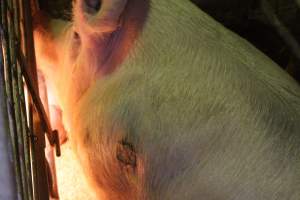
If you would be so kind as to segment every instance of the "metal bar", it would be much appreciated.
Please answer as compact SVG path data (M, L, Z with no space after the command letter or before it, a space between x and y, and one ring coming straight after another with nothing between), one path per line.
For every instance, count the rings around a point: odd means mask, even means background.
M57 131L52 131L48 118L39 95L37 75L33 42L32 19L31 20L30 2L35 0L0 0L0 27L5 27L0 30L1 42L1 67L3 75L0 80L4 83L1 85L0 103L5 101L6 112L2 111L5 107L1 106L1 116L6 114L8 116L0 119L0 130L5 129L5 119L7 122L7 132L11 142L11 159L13 165L10 169L14 172L11 176L15 184L15 188L12 187L13 193L16 197L15 199L30 200L46 200L50 198L50 193L53 198L58 198L54 162L52 164L50 169L45 156L46 139L45 132L50 144L55 147L57 155L60 155L59 137ZM28 110L26 107L24 88L24 84L29 92L28 97ZM1 187L0 189L0 199L2 199ZM2 92L6 98L1 98ZM53 150L51 150L52 160L53 158ZM0 149L2 144L0 140ZM0 151L0 158L2 156Z
M12 79L9 67L12 65L10 51L11 51L9 43L11 42L10 38L9 37L9 25L10 23L8 17L7 1L3 0L2 2L1 0L1 21L2 25L7 29L3 29L2 34L2 47L4 62L4 75L5 85L6 101L7 106L8 110L8 120L10 129L10 133L13 149L12 147L14 161L15 165L14 166L16 178L17 186L17 190L20 195L23 196L21 173L20 165L18 157L18 148L16 136L16 128L14 108L13 100L12 87Z
M36 158L34 148L35 141L36 139L35 135L33 135L34 130L33 125L33 108L32 104L31 104L29 99L29 95L27 93L28 101L28 118L29 132L32 133L30 143L30 148L31 166L32 175L33 189L33 196L35 200L39 200L39 196L36 185L36 181L35 180L39 179L38 178L36 166L37 166Z
M0 40L0 48L1 46L0 53L0 161L1 159L0 166L0 199L11 200L17 200L19 195L17 191L17 184L15 179L14 166L12 151L13 146L12 145L8 123L8 116L6 103L4 74L4 61L2 47L2 42L3 38L1 35ZM0 32L2 32L2 27L0 23ZM0 2L0 7L2 4Z
M15 7L16 6L13 1L8 1L8 7L7 5L8 12L8 16L7 16L9 24L9 35L10 39L9 46L11 54L11 61L12 65L10 66L10 70L12 82L12 93L14 108L14 115L15 119L14 121L16 128L16 138L18 158L19 159L18 163L19 163L22 187L23 195L23 200L28 200L28 185L26 175L26 170L23 147L24 141L23 142L22 132L20 100L19 93L17 61L17 53L16 44L19 40L18 36L17 27L18 21Z
M24 56L20 51L18 55L22 72L24 78L28 89L31 95L33 102L36 107L39 116L41 120L41 123L43 123L44 131L46 131L48 139L51 145L55 145L56 149L56 155L60 157L61 152L60 149L58 133L56 131L52 131L50 123L45 110L43 106L42 102L38 94L38 93L33 85L33 81L27 69Z
M30 134L27 127L28 125L26 114L25 96L24 91L24 84L19 62L17 66L15 74L16 84L18 90L16 92L17 99L17 103L19 108L18 112L19 116L18 115L20 126L20 131L18 135L20 142L20 151L22 152L23 176L25 187L24 189L26 194L26 199L33 200L33 195L32 176L31 169L29 140ZM21 13L20 6L21 2L18 0L12 0L12 6L13 14L15 29L14 34L15 32L16 42L20 45L22 38L21 27L20 29ZM15 48L20 48L19 45L15 45Z
M32 97L34 103L36 107L45 131L49 141L51 145L55 145L56 151L56 155L60 157L60 153L59 138L57 133L51 131L52 129L46 113L43 107L42 101L39 97L38 84L36 68L35 57L33 49L34 49L33 44L33 35L31 19L31 13L27 12L30 10L30 1L26 0L22 0L22 7L24 18L22 21L24 22L23 26L27 29L23 28L24 32L24 35L27 40L25 42L25 51L26 55L23 55L21 51L19 51L19 60L21 64L21 69L27 85L29 91ZM31 67L26 67L27 65Z
M58 188L57 183L57 179L55 163L55 157L54 153L55 147L51 146L48 141L46 144L45 154L46 152L46 158L49 164L50 172L51 170L51 175L50 190L51 197L56 198L54 199L59 199ZM40 97L46 112L46 113L49 119L50 118L49 107L47 91L47 87L44 76L40 73L38 71L39 87L39 91Z
M47 165L45 157L45 147L42 141L46 139L45 138L43 132L43 128L41 127L41 123L38 115L37 114L36 109L35 111L33 107L33 128L35 135L35 139L33 143L32 144L32 151L34 151L35 156L35 160L34 160L36 164L35 166L36 170L36 176L34 182L34 186L37 193L37 200L48 200L50 196L49 193L48 176Z
M35 174L36 174L35 178L34 183L36 198L40 200L45 200L50 198L50 193L49 189L52 189L51 174L47 161L45 157L45 131L51 145L55 145L58 156L60 153L59 142L58 138L58 134L53 133L48 119L41 100L39 96L38 83L34 51L33 40L32 22L30 8L30 0L22 0L22 6L24 21L24 33L26 40L23 42L25 43L24 47L25 58L20 50L19 53L18 51L20 64L23 76L25 80L27 87L30 92L30 96L32 100L35 107L32 110L34 111L32 116L33 128L36 140L32 145L32 149L34 153L35 157L34 161L36 162L35 169L36 169Z

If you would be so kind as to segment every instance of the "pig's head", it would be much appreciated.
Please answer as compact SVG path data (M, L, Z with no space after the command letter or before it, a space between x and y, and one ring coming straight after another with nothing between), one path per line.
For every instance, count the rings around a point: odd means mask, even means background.
M35 29L34 34L37 63L38 68L44 76L47 83L48 88L56 100L63 113L64 123L68 130L73 129L69 127L72 113L77 106L76 104L93 84L97 80L102 79L111 74L121 66L138 35L139 31L143 25L144 19L146 15L147 5L147 1L133 0L129 1L125 0L76 0L73 5L73 20L69 22L55 19L51 19L40 13L35 16ZM128 152L126 145L119 145L121 149L125 148L124 152ZM101 190L96 192L100 194Z
M65 112L76 103L95 80L111 73L120 65L128 53L133 41L137 36L138 31L142 25L146 14L146 9L145 2L121 0L76 0L73 5L73 20L70 22L54 19L49 19L43 14L37 14L35 17L35 29L34 34L38 68L44 75L48 85L54 93L57 99L59 104Z
M158 190L157 186L163 176L173 178L180 167L169 167L165 165L156 168L159 172L148 175L152 180L148 180L148 188L143 186L144 179L143 172L151 170L144 169L144 154L135 158L130 155L144 148L131 141L126 141L128 135L139 131L133 131L127 134L126 120L131 120L130 116L121 116L134 111L136 105L125 105L130 92L136 95L143 95L134 92L143 84L144 91L148 91L155 96L155 91L161 84L171 88L172 80L177 79L183 80L187 73L185 66L190 66L195 74L199 74L198 56L200 40L210 38L216 34L211 32L215 24L211 24L203 29L197 22L204 24L207 19L206 15L199 15L199 10L188 1L182 0L151 0L151 11L148 5L149 0L75 0L73 12L73 22L66 22L51 20L36 28L35 35L35 42L38 66L43 73L48 84L53 90L62 109L65 123L70 123L72 131L70 138L77 145L76 149L83 149L88 156L84 157L82 151L78 150L79 158L86 171L90 170L89 177L96 177L93 188L105 187L104 191L109 194L110 199L144 199L142 190ZM149 119L157 115L153 109L149 109L140 118L151 117L140 121L146 126L141 128L144 141L146 136L151 139L151 135L146 132L157 119ZM125 108L115 116L111 112L119 106ZM164 83L151 81L146 83L152 74L155 80L163 79ZM123 163L128 163L124 169L119 170L119 160ZM115 138L108 134L104 131L116 131ZM141 111L152 106L140 105ZM136 103L144 96L135 96ZM154 196L159 196L160 192L152 192ZM167 179L160 184L168 185ZM132 157L138 163L130 162ZM107 87L102 87L101 79ZM150 99L149 104L157 104ZM102 106L107 109L101 113ZM197 36L200 30L202 38ZM118 88L109 87L116 84ZM159 164L155 160L152 165ZM117 128L110 128L116 124ZM209 46L204 42L200 44ZM165 176L167 169L169 175ZM168 79L166 74L171 74ZM135 124L131 124L134 130ZM116 96L110 94L115 92ZM112 79L113 84L109 84Z
M286 182L285 172L274 182L273 175L277 176L279 167L270 160L288 160L284 163L286 171L291 171L288 159L273 154L274 147L265 135L273 135L275 124L284 124L279 129L287 133L287 126L292 126L290 135L298 133L297 127L293 120L287 123L284 119L295 119L294 115L285 110L298 110L299 100L296 96L298 89L273 63L245 41L234 35L186 0L75 0L72 22L60 22L51 20L36 28L35 37L38 66L43 73L48 84L56 94L64 116L64 121L70 122L71 130L70 139L82 165L96 193L109 199L127 200L164 199L258 199L274 199L273 194L287 191L281 200L291 197L285 187L293 187L297 176ZM297 88L292 92L283 92L285 88ZM296 107L286 107L289 102ZM283 186L282 190L278 189L278 183ZM299 146L297 141L293 147ZM289 151L285 149L283 156ZM300 191L297 185L295 191Z

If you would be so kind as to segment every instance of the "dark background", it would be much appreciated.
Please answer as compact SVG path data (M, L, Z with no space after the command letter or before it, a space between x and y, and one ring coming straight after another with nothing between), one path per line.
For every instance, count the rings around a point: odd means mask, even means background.
M248 40L272 59L291 74L296 79L300 82L300 4L300 0L190 0L195 4L225 26ZM45 11L53 17L69 20L71 19L72 0L39 0L41 9Z

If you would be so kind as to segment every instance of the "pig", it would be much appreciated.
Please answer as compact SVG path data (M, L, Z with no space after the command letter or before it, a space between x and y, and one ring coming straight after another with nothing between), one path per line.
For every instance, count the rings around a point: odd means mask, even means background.
M271 60L245 40L225 28L187 0L75 0L73 7L73 20L69 22L38 16L34 33L38 69L43 73L51 95L55 96L55 103L62 111L62 121L67 130L69 139L91 187L99 199L124 200L199 200L272 200L279 199L300 200L300 87L291 77Z

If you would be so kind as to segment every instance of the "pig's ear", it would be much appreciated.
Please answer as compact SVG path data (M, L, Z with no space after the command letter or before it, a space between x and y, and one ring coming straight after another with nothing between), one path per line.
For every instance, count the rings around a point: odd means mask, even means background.
M76 26L80 27L84 34L103 33L108 33L113 31L117 29L119 25L120 21L120 17L123 12L127 2L127 0L76 0L74 7L74 22Z

